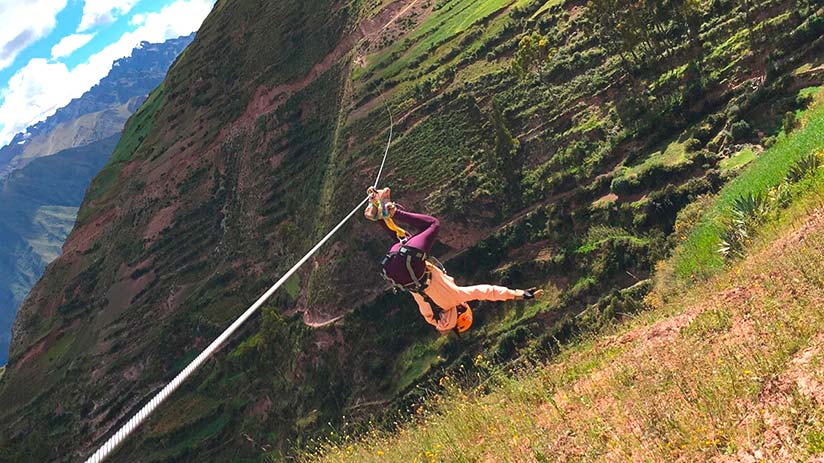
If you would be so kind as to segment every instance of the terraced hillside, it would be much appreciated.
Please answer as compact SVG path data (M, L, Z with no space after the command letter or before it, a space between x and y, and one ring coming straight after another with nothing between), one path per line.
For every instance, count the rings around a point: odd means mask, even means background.
M115 457L115 461L279 460L333 426L373 417L414 404L448 370L470 362L479 353L500 363L525 355L550 356L571 333L573 315L596 306L603 320L640 308L654 265L672 248L677 212L701 195L719 190L742 165L796 124L793 114L806 108L821 81L823 13L815 1L768 0L624 4L610 1L442 0L255 2L219 1L193 43L129 123L109 164L93 182L63 254L37 285L17 321L8 370L0 381L0 424L13 432L1 434L0 456L10 459L36 454L38 462L85 455L200 350L360 198L373 175L389 131L385 102L396 122L386 181L404 206L439 214L445 224L437 251L460 281L492 280L515 286L542 285L550 296L539 304L481 305L476 330L461 340L432 333L406 296L386 294L375 263L388 244L372 224L358 222L304 269L254 322L183 388ZM318 329L310 327L343 315L341 320Z
M0 237L0 365L6 362L13 321L17 310L48 264L58 256L63 243L71 229L87 187L111 154L126 121L137 109L152 89L161 82L168 68L174 60L193 39L192 35L174 39L158 44L143 43L133 51L131 56L116 61L110 73L95 86L48 118L29 127L0 150L0 215L4 218Z
M550 361L525 356L504 366L480 354L442 375L413 408L388 426L338 426L297 459L305 462L434 461L500 461L513 462L570 461L815 462L822 459L822 388L820 368L822 331L822 290L824 205L824 94L820 94L793 134L781 134L776 142L716 195L703 198L681 212L676 226L680 244L656 272L654 289L644 297L640 313L621 313L616 321L611 306L593 306L568 323L569 337ZM736 254L716 252L722 237L707 241L708 228L736 230L744 223L749 237ZM672 271L688 263L703 270L700 276L690 276L694 284L686 289ZM701 260L695 248L705 240L725 262L721 267ZM764 198L760 207L750 209L742 198Z

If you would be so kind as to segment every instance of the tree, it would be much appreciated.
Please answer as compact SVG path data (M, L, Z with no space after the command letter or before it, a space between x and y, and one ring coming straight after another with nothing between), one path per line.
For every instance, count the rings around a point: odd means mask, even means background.
M503 193L505 205L514 205L520 198L519 190L520 182L520 152L521 146L519 141L513 137L505 122L500 104L497 99L493 99L492 120L495 131L495 149L487 157L487 163L490 171L495 178L491 180L496 189Z
M513 63L513 67L519 76L523 78L537 66L547 58L549 46L549 42L547 38L535 33L523 36L519 42L518 49L515 54Z

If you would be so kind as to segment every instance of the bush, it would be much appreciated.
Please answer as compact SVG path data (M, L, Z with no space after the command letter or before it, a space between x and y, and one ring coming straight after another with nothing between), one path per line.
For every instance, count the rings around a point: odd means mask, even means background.
M732 124L731 129L731 136L734 141L739 141L751 138L754 136L754 132L748 121L741 120Z
M786 176L786 180L791 183L795 183L798 182L804 178L813 175L821 166L821 160L816 154L811 153L798 160L795 164L791 166Z
M685 141L685 150L688 152L694 152L700 149L703 145L702 141L696 138L691 138Z
M795 113L791 111L785 113L782 124L785 134L790 134L797 126L797 121Z
M757 226L762 223L769 211L769 205L766 197L758 193L749 193L734 199L732 206L732 218L728 220L721 235L718 252L727 257L742 257L747 246L751 243Z
M713 127L709 123L705 123L696 128L693 133L691 139L697 139L703 143L708 143L712 138L712 133Z

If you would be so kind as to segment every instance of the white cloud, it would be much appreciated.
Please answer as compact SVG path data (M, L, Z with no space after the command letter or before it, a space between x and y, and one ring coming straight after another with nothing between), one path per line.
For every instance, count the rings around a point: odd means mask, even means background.
M129 12L139 0L86 0L83 9L83 13L81 22L78 28L78 32L82 32L97 26L109 24L113 22L120 16Z
M52 60L71 55L71 54L91 41L95 34L72 34L61 39L51 50L51 56Z
M10 79L8 87L0 91L0 146L7 144L14 135L31 125L46 118L73 99L78 97L106 76L115 60L131 55L132 49L142 41L157 43L183 35L187 35L198 29L200 25L212 8L215 0L178 0L157 12L146 14L144 24L135 30L122 35L119 40L93 55L85 62L71 69L61 62L49 62L44 59L33 59Z
M57 14L65 8L68 0L0 0L0 18L2 18L2 27L0 27L0 70L4 69L11 65L20 52L41 38L49 34L55 27Z
M144 24L146 19L146 15L138 13L138 14L133 15L133 16L130 21L130 25L137 26Z

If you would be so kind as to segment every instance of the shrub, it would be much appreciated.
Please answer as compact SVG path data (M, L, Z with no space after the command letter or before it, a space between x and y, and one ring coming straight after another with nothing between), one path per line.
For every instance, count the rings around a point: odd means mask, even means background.
M761 223L768 213L768 203L765 197L758 193L748 193L733 200L732 209L732 217L725 226L721 236L721 240L718 252L727 257L735 256L742 257L746 248L751 241L757 226Z
M797 182L808 176L813 175L821 166L821 159L816 154L810 153L803 157L790 167L787 173L786 178L787 181L793 183Z
M731 135L734 141L738 141L746 139L753 137L754 133L753 129L747 121L741 120L736 122L731 125Z
M710 141L712 137L712 132L713 126L707 123L701 125L695 129L692 135L692 139L698 139L701 143L706 143Z
M785 113L782 124L785 134L790 134L797 126L797 121L795 113L791 111Z
M700 149L703 145L702 141L696 138L691 138L687 140L686 140L684 145L687 152L694 152Z

